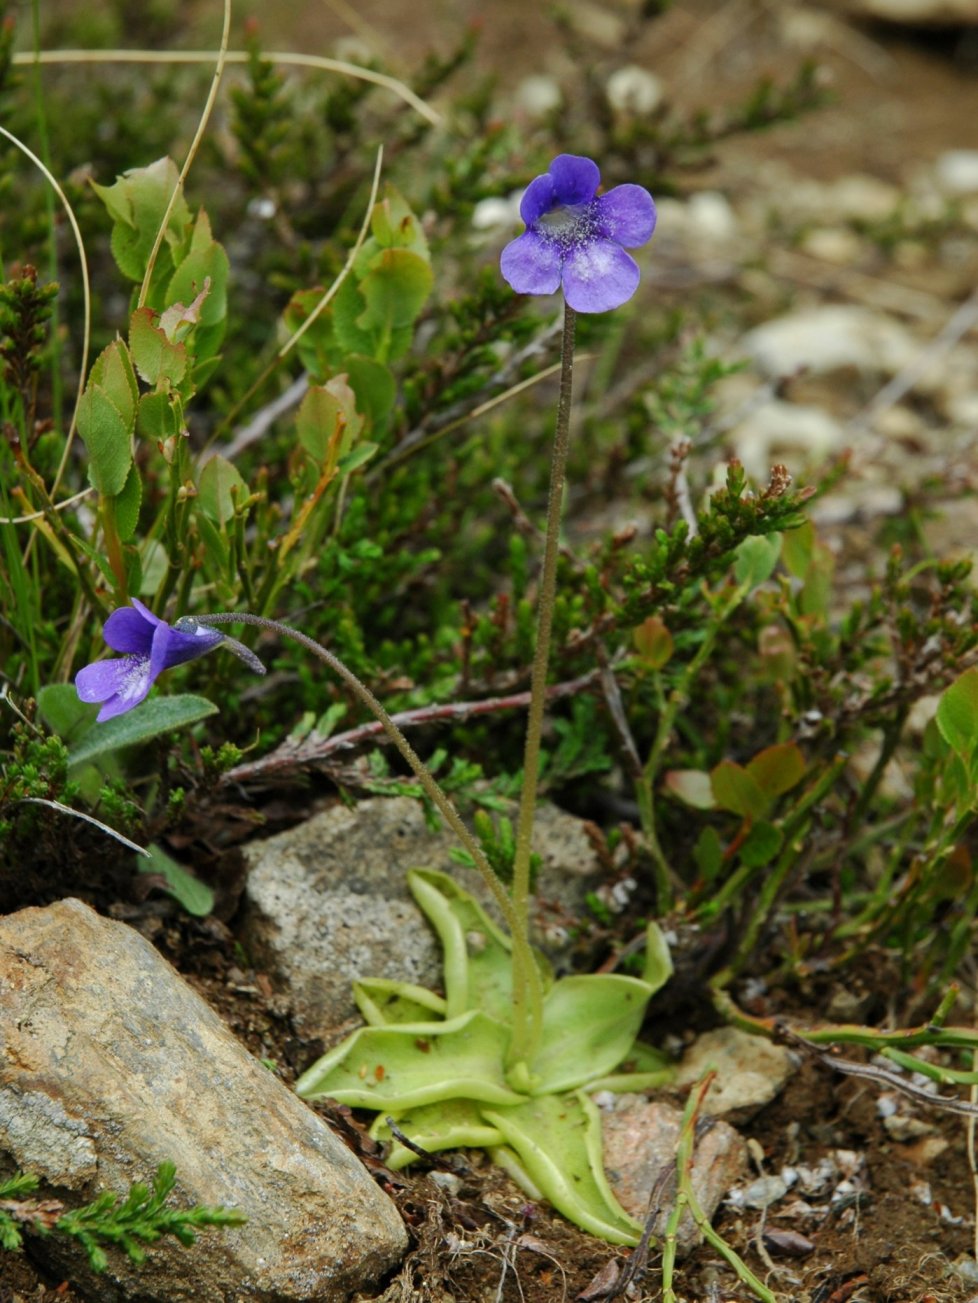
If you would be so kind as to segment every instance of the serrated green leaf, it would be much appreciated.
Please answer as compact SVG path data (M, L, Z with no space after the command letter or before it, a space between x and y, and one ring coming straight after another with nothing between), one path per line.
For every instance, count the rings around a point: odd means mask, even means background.
M710 778L715 802L721 808L746 818L763 818L769 809L770 801L747 770L734 762L726 760L721 762L710 771Z
M659 616L651 616L633 630L633 644L643 664L653 670L660 670L667 664L673 653L674 645L672 635Z
M121 492L125 484L132 461L132 428L103 389L90 381L79 401L77 412L77 426L88 456L88 476L91 483L100 493L111 497Z
M296 418L299 442L318 466L323 469L334 467L355 441L362 427L362 419L356 411L355 396L343 375L332 377L324 386L310 386L301 403Z
M782 551L782 559L789 574L798 579L804 579L812 559L815 545L815 531L811 521L805 520L799 527L785 531L783 536Z
M356 407L369 422L373 430L381 431L394 406L397 392L394 378L388 368L371 358L360 355L348 355L342 363L347 375L348 381L356 396Z
M340 474L346 475L352 473L370 461L379 452L379 444L366 441L360 443L348 453L344 454L339 460L337 468Z
M198 879L187 869L169 856L156 843L148 846L149 858L139 856L137 866L140 872L158 874L165 878L169 892L174 896L187 912L195 916L204 917L212 912L216 896L212 889Z
M233 517L236 503L243 503L247 497L247 487L237 468L223 456L215 455L205 465L200 474L198 485L197 507L211 520L222 525Z
M108 345L98 357L92 367L89 380L103 390L118 410L126 424L131 427L134 421L136 405L138 398L138 384L126 344L117 339Z
M804 776L806 768L804 756L794 742L773 745L761 751L748 762L746 769L765 796L773 800L798 784Z
M152 698L142 703L138 709L93 726L80 743L69 751L68 764L73 768L121 748L135 745L191 725L218 712L218 707L204 698L191 694L178 694L173 696Z
M124 543L132 538L137 528L142 497L142 485L137 466L133 463L130 467L126 481L121 491L111 501L114 512L116 528L119 537Z
M402 248L410 250L425 260L429 260L428 246L420 221L414 214L403 195L393 186L389 184L385 187L385 195L374 207L371 214L371 229L373 238L379 248Z
M93 183L93 188L105 204L114 222L111 240L112 252L120 269L130 280L141 281L145 272L147 261L172 193L179 181L179 171L171 159L163 158L146 167L133 169L120 176L113 185L106 187ZM171 262L172 250L179 251L190 223L190 212L181 193L175 202L167 227L161 267L165 269Z
M179 434L182 427L182 405L179 400L163 392L154 392L141 395L137 416L137 430L141 437L160 443Z
M228 538L200 508L195 502L194 520L205 549L204 567L208 576L217 576L223 578L228 565L230 556Z
M746 585L752 590L769 579L777 564L781 552L782 538L781 534L776 533L764 536L756 535L744 539L736 549L734 564L734 574L738 584Z
M701 832L693 849L693 858L699 872L706 883L712 882L715 878L724 861L724 849L718 833L712 826L706 826Z
M162 380L165 388L177 386L185 377L188 366L187 348L183 343L171 342L157 323L159 314L144 306L133 313L130 322L129 341L134 363L142 379L148 384L156 386Z
M343 354L352 353L373 357L375 353L375 340L373 334L357 324L365 309L365 301L360 293L354 275L349 275L343 283L331 302L330 309L336 344Z
M937 725L946 742L967 762L978 747L978 666L967 670L945 689L940 698L936 714Z
M225 320L227 309L227 288L229 269L227 254L219 243L213 240L203 247L194 247L176 269L167 287L165 301L167 306L179 303L190 306L201 293L206 281L210 281L208 293L201 303L199 313L199 324L204 327L213 326Z
M360 282L359 289L366 306L356 324L379 338L390 338L394 332L411 326L420 312L433 284L433 275L430 265L416 254L406 249L387 249L377 256L367 274Z
M760 868L770 863L780 851L783 844L783 834L776 826L765 821L761 820L754 823L739 850L739 857L744 864L752 868Z

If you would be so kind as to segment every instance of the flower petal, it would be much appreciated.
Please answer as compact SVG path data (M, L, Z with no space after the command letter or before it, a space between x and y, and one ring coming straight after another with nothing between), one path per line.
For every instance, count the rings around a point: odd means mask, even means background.
M133 606L124 607L113 611L105 622L103 634L106 642L114 650L137 655L148 655L156 627L161 623L148 609L140 603L134 602Z
M104 702L96 721L101 722L124 712L139 704L147 696L153 681L149 658L145 656L131 655L84 666L75 677L75 685L79 698L85 702Z
M649 240L655 228L657 216L655 205L651 195L645 188L634 184L621 184L597 199L597 218L601 235L613 240L627 248L639 247Z
M544 174L531 181L523 195L520 206L520 215L528 227L550 209L556 202L553 178L548 174Z
M602 312L618 307L632 297L639 282L640 274L638 266L628 253L612 240L596 239L570 253L564 263L562 283L566 301L575 311L587 313Z
M547 294L556 292L560 286L560 256L553 243L531 231L510 242L503 250L500 262L503 277L518 294Z
M162 663L158 672L200 657L225 641L224 635L214 628L190 619L184 623L191 625L189 629L165 625L167 635L162 656Z
M594 196L600 181L600 172L598 166L590 159L584 156L563 154L556 157L550 165L549 172L553 180L556 203L574 205L589 202Z

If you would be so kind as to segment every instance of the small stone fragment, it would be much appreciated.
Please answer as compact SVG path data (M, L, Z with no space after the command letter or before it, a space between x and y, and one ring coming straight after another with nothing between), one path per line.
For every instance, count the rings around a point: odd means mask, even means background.
M693 1084L712 1068L718 1073L705 1098L704 1109L716 1116L735 1115L739 1121L751 1116L777 1096L794 1070L795 1064L791 1053L782 1046L731 1027L722 1027L699 1036L683 1057L677 1069L677 1085Z
M785 1256L800 1257L805 1256L813 1251L815 1247L814 1242L799 1232L772 1227L768 1227L763 1233L763 1241L767 1249L772 1253Z
M631 1215L643 1223L648 1214L650 1197L661 1172L673 1167L683 1114L670 1104L634 1094L617 1095L609 1109L602 1111L605 1169L615 1197ZM728 1123L712 1120L698 1140L693 1159L692 1183L696 1196L706 1216L711 1219L726 1191L743 1176L747 1164L745 1142ZM701 1240L700 1232L687 1212L680 1223L677 1242L680 1253L686 1253ZM661 1234L668 1218L676 1187L670 1184L654 1227L657 1234Z

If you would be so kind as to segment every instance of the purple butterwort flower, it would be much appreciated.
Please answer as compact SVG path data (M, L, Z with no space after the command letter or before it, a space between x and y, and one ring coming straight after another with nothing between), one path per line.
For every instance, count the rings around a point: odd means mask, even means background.
M224 635L190 617L184 617L172 625L156 616L138 599L133 598L131 606L114 610L104 625L104 637L110 647L125 654L120 658L101 661L82 668L74 678L79 699L88 703L103 702L96 720L101 722L130 710L145 699L155 679L165 670L199 657L225 641Z
M554 159L546 173L533 179L523 195L520 211L528 230L506 246L501 255L501 274L518 294L550 294L562 287L567 304L577 312L594 313L614 309L630 299L638 285L640 272L635 260L625 250L646 244L655 229L656 207L648 191L636 184L621 184L602 196L595 196L601 178L598 166L587 157L563 154Z

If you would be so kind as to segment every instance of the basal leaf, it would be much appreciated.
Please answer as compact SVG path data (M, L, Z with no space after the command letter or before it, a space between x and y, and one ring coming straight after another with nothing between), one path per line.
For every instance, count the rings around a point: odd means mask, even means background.
M436 930L444 950L444 976L448 1018L476 1007L504 1023L512 1017L512 986L510 942L477 902L448 875L428 870L414 870L408 874L408 884L416 901Z
M615 1069L633 1047L653 988L642 980L618 974L594 974L564 977L553 984L544 1001L541 1046L530 1067L531 1076L536 1080L532 1094L555 1093L572 1089Z
M406 1023L416 1023L445 1017L446 1003L444 999L426 988L392 979L361 979L353 983L354 996L357 1006L369 1026L393 1026Z
M456 1018L438 1022L424 1022L388 1027L369 1027L361 1029L321 1058L301 1076L295 1087L300 1096L309 1100L326 1096L346 1104L387 1112L462 1098L497 1104L514 1104L523 1098L507 1086L502 1069L509 1030L480 1012L471 1011Z
M479 1103L465 1099L455 1099L431 1106L395 1113L394 1118L397 1128L427 1152L435 1152L453 1148L472 1147L487 1148L503 1144L504 1139L500 1131L484 1121ZM418 1155L395 1138L384 1116L379 1116L370 1128L371 1138L392 1145L384 1165L397 1172L416 1161Z
M504 1153L492 1150L493 1159L512 1172L519 1181L520 1168L553 1206L577 1225L611 1243L637 1244L642 1227L621 1208L610 1189L602 1164L602 1136L599 1112L583 1092L559 1096L539 1096L515 1108L501 1109L487 1107L482 1110L483 1118L500 1131L519 1162L515 1168Z

